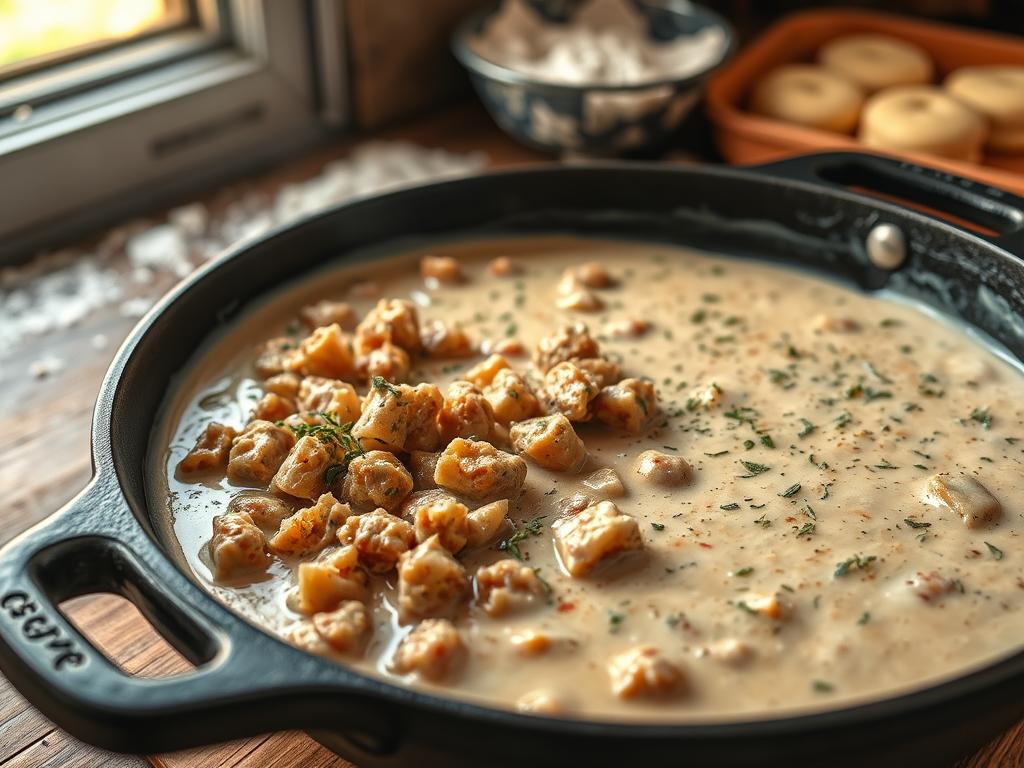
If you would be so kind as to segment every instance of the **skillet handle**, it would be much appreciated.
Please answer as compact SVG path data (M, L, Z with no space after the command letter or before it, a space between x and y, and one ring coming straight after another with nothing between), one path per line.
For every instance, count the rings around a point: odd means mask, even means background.
M273 639L226 610L180 571L135 522L115 481L95 481L60 511L4 546L0 553L0 669L28 700L59 726L88 743L116 751L146 753L168 751L293 728L342 729L355 749L379 755L392 749L396 718L381 708L364 679ZM113 663L73 626L57 605L61 602L87 593L118 593L132 601L157 630L197 668L186 674L157 679L133 677Z
M932 209L930 213L946 214L989 230L979 236L1015 255L1024 258L1024 197L943 171L883 156L857 152L834 152L799 156L752 167L751 170L771 176L827 185L836 188L875 193L899 203L905 201ZM955 225L965 228L962 223L954 221Z

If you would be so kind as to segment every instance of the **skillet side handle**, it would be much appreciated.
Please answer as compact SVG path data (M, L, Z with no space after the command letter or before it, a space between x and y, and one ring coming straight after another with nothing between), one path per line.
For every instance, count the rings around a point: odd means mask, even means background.
M774 177L827 185L834 188L875 193L898 203L904 201L931 209L932 213L946 214L980 226L994 234L983 233L978 235L1016 256L1024 258L1024 197L943 171L884 156L857 152L834 152L798 156L751 167L752 171ZM965 228L961 223L953 221L955 225Z
M388 753L396 742L395 717L384 710L363 679L276 640L233 615L185 576L137 525L115 483L94 482L64 508L0 549L0 669L29 701L62 728L86 742L113 751L147 753L170 751L293 728L342 728L351 743L371 754ZM118 667L76 629L59 608L59 602L90 593L117 593L131 600L164 637L197 667L194 671L166 678L136 678Z

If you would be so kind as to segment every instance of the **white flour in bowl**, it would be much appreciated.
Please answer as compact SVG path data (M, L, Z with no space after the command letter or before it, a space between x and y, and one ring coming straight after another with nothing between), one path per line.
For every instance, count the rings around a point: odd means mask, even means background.
M726 46L725 32L719 27L710 27L693 34L662 42L650 38L646 19L629 0L587 0L567 23L549 23L523 0L504 0L499 10L488 21L482 33L469 42L474 52L486 60L545 82L575 85L637 85L661 80L684 78L713 66L722 56Z

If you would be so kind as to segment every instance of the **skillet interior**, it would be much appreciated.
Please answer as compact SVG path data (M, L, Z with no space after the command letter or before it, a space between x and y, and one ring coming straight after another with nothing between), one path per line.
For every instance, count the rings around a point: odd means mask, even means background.
M151 424L165 394L166 383L183 367L210 330L237 317L247 302L337 255L380 240L471 231L480 234L560 231L669 241L720 252L792 263L842 277L869 289L883 286L926 302L989 333L1019 359L1024 353L1024 333L1019 326L1024 268L982 239L903 210L850 195L734 171L698 169L672 171L634 166L560 169L482 177L399 193L349 206L268 238L205 270L147 319L116 361L97 415L97 463L108 470L104 433L109 428L110 452L122 487L137 518L173 553L175 546L163 510L146 504L145 455ZM974 701L979 689L1024 676L1024 661L1020 654L993 669L932 691L840 713L719 729L718 737L702 741L714 728L574 725L491 712L482 722L490 725L468 740L493 757L493 735L524 725L541 747L545 735L560 734L604 761L618 757L596 746L601 731L626 743L646 737L644 755L656 760L664 745L686 745L718 765L742 764L785 735L822 729L839 735L845 725L864 724L883 714L904 716L898 727L879 728L872 739L851 738L850 746L871 747L914 726L913 703L937 705L950 696ZM992 687L986 702L993 717L985 722L957 720L955 707L943 707L947 744L934 736L935 720L930 721L928 740L903 739L902 749L887 752L895 761L921 755L921 746L958 749L969 745L1017 715L1007 685ZM449 728L433 732L410 713L430 697L391 690L387 696L410 705L403 714L407 730L400 749L389 757L436 756L448 748L472 763L473 751L453 718ZM900 224L912 248L906 267L890 277L869 264L862 246L864 235L879 220ZM468 704L434 701L435 712L479 718L483 712ZM789 759L822 748L818 744L789 744ZM382 762L357 750L355 756L364 764ZM352 743L333 744L352 755ZM529 754L530 740L516 742Z

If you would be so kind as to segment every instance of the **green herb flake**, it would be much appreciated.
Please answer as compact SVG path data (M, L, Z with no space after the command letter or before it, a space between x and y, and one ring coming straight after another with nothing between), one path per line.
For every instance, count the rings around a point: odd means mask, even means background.
M973 421L979 423L987 430L991 428L992 422L992 416L990 415L989 408L987 407L982 409L976 408L971 412L970 417Z
M744 601L740 599L740 601L730 602L733 606L742 611L749 614L754 615L758 615L758 611L757 611Z
M550 583L541 575L541 567L536 567L532 569L535 575L541 584L544 590L547 602L550 605L553 601L554 590Z
M741 460L740 462L748 472L749 474L738 476L742 478L749 478L770 471L771 467L770 466L751 461Z
M834 572L834 578L841 578L847 575L851 570L867 570L878 559L873 554L862 558L860 555L856 555L838 564Z
M516 559L522 561L524 557L519 547L519 543L527 539L532 536L535 537L541 535L543 528L543 521L546 516L542 515L533 518L525 523L514 531L512 535L498 543L495 547L500 551L506 552L511 555Z
M732 419L740 422L744 422L753 424L755 419L759 414L756 409L748 407L738 407L723 413L726 418Z
M746 439L743 444L746 450L752 450L755 446L754 440Z
M609 631L614 634L618 632L625 619L625 614L610 610L608 613Z
M738 577L746 577L750 575L754 572L754 567L749 566L739 569L733 574Z
M868 612L864 612L860 617L857 622L857 624L863 626L867 624L871 621L871 614Z
M329 487L333 485L337 479L345 470L345 466L342 464L334 464L327 467L324 474L324 484Z
M993 558L993 559L998 561L1002 560L1004 556L1004 552L1000 549L992 544L986 541L985 544Z
M731 502L726 504L720 505L720 509L724 510L729 511L735 510L740 508L740 504L736 502Z
M770 435L766 434L762 434L760 437L760 441L763 446L770 449L774 449L775 445L773 440Z
M814 432L816 428L814 424L805 418L801 418L800 420L803 426L801 430L797 435L802 438L807 436Z
M401 393L396 386L383 377L378 375L372 377L372 387L378 390L387 392L399 399L401 398Z
M805 536L810 537L815 533L816 527L816 523L812 522L805 523L798 529L796 534L797 538Z
M333 450L340 448L343 454L341 462L330 464L325 471L325 481L329 486L336 480L339 474L346 470L352 459L364 453L359 441L351 435L352 422L340 423L335 412L318 411L307 414L319 418L322 423L306 423L287 425L297 439L309 436L315 438Z
M814 680L811 685L813 690L820 693L830 693L834 691L834 685L828 681L820 680Z
M904 518L904 522L912 529L925 529L931 527L932 524L930 522L918 521L908 517Z
M656 531L665 531L665 525L660 523L655 522L651 522L651 527Z
M784 498L790 498L796 494L800 491L802 487L800 483L796 483L791 486L778 495Z

